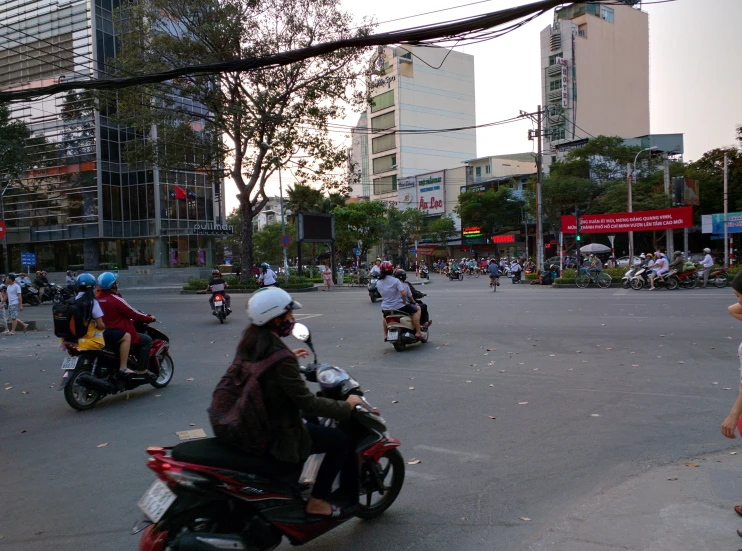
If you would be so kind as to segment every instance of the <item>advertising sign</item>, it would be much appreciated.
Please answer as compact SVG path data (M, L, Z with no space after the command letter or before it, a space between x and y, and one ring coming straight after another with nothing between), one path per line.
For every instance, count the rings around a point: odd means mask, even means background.
M643 211L630 213L619 213L581 216L581 233L603 233L662 230L692 227L693 222L692 217L692 207L680 207L676 208ZM571 215L562 217L561 223L563 234L576 234L576 223L575 216Z
M483 236L481 227L476 226L474 227L467 227L462 229L462 233L465 238L468 237L474 238L475 237L479 237Z
M675 199L675 203L681 205L696 206L700 206L700 185L699 180L683 177L675 177L673 183Z
M444 171L417 176L418 196L418 200L419 210L425 211L428 216L439 215L445 214L445 204Z
M417 208L417 181L415 177L408 177L406 178L398 179L397 183L398 195L398 203L397 208L400 210L406 210L410 208Z
M702 215L702 233L706 234L710 233L717 234L724 234L724 216L722 212L710 215ZM742 212L730 212L728 215L727 232L731 234L734 233L742 233Z
M193 229L193 234L200 235L231 235L235 232L233 226L225 224L224 225L209 223L194 224Z
M497 244L504 243L514 243L515 241L515 236L513 235L501 235L497 236L493 236L492 239L493 243Z

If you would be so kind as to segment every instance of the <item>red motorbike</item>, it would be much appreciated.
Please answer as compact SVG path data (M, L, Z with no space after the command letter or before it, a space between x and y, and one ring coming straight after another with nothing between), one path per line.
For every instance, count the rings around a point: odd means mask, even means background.
M65 358L61 367L64 373L57 390L62 391L68 404L73 408L80 411L93 408L104 396L127 391L148 383L157 388L163 388L169 384L174 374L174 363L169 353L169 338L161 332L146 324L137 322L135 326L137 332L148 334L153 340L148 369L155 377L142 375L124 375L119 372L119 358L118 351L105 348L97 350L79 350L76 341L62 341L61 350L66 351L69 357ZM137 370L137 357L129 356L128 365L132 370Z
M224 295L217 293L213 295L214 307L214 314L219 320L222 325L229 314L231 311L226 308Z
M697 273L696 269L694 268L689 270L678 272L676 275L679 281L680 286L687 289L692 289L696 287L698 282Z
M258 551L272 550L280 544L284 536L295 546L307 543L355 516L365 519L376 518L392 505L401 490L404 480L404 461L397 448L402 443L388 434L385 422L371 405L366 408L357 406L350 421L336 425L354 437L359 465L359 502L346 517L334 518L306 514L305 509L312 481L318 467L317 456L311 456L304 465L278 462L270 459L247 456L210 438L183 443L171 448L153 447L146 449L150 456L147 465L158 477L138 503L146 518L135 526L134 533L142 532L139 551L206 551L227 549ZM319 383L321 396L342 400L352 394L363 395L359 384L342 369L326 364L318 365L316 360L301 370L307 380ZM297 322L293 334L313 349L308 328ZM320 420L330 427L332 420Z

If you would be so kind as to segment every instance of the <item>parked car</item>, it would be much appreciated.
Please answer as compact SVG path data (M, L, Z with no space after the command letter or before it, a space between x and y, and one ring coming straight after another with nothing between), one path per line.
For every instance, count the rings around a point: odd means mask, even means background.
M627 256L622 256L624 257L619 257L617 260L617 266L621 268L628 267L629 267L629 257ZM634 261L634 265L639 265L641 260L640 261L639 255L635 255L633 261Z

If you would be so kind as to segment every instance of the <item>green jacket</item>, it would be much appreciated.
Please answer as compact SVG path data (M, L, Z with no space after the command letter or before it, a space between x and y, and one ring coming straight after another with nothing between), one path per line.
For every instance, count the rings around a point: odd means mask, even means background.
M305 460L310 454L311 440L302 418L302 414L333 418L341 421L349 419L353 409L348 402L318 397L310 391L299 370L299 364L296 358L290 357L284 359L269 369L262 375L260 382L271 432L269 454L277 460L295 463ZM288 348L279 337L273 336L274 344L269 353ZM259 362L260 358L247 356L246 360Z

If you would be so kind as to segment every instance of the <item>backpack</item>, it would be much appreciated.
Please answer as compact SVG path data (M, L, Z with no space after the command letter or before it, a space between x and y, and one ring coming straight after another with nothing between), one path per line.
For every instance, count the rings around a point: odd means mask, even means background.
M84 313L82 307L77 303L76 299L73 298L53 305L52 310L54 332L55 336L65 339L77 340L87 334L88 328L84 321Z
M269 423L259 379L265 371L283 359L293 356L293 352L287 349L282 349L272 354L263 360L255 363L237 359L229 368L216 387L208 413L215 436L224 442L233 446L250 455L260 456L266 453L269 445Z

